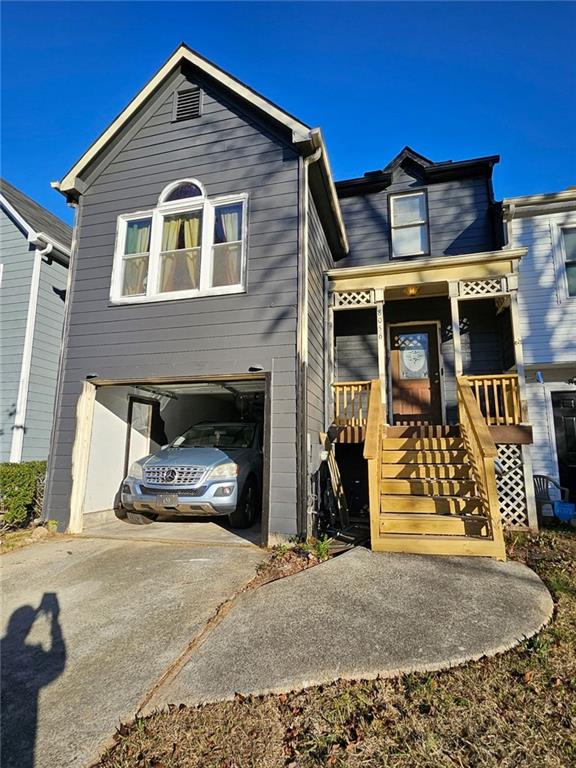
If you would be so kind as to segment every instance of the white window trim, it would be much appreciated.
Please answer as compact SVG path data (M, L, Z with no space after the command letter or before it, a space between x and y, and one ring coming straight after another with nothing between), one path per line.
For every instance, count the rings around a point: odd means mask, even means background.
M247 252L247 233L248 193L221 196L208 199L202 186L196 179L181 179L167 186L160 195L158 207L151 209L118 215L117 223L113 266L110 291L110 303L115 304L133 304L177 300L181 299L242 293L246 292ZM160 252L162 232L162 223L165 216L195 210L201 210L203 214L199 289L164 292L158 290L160 275ZM235 203L242 203L242 229L240 283L228 286L208 287L211 283L213 267L213 257L215 208ZM148 268L147 295L122 296L122 286L124 251L127 226L128 222L144 218L152 218ZM204 195L170 202L162 202L174 188L183 183L192 183L199 187Z
M560 222L550 221L553 260L555 269L557 289L558 291L558 304L567 301L576 301L576 296L570 295L568 287L568 278L566 266L567 262L567 257L564 244L563 234L563 230L568 229L576 229L576 219Z
M417 256L428 255L430 251L429 217L428 206L428 199L425 189L407 193L402 192L390 195L390 239L391 257L399 259ZM426 229L426 238L428 249L416 251L410 254L394 255L393 235L395 230L412 228L423 225ZM426 214L425 218L413 221L409 223L399 225L394 223L394 214L395 216L394 205L395 201L400 198L416 197L418 196L423 197Z

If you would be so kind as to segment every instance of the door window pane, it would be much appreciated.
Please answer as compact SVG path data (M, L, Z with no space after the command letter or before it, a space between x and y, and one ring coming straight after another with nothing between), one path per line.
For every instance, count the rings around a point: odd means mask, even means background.
M428 252L428 238L426 225L420 225L412 227L406 227L392 230L392 242L393 256L398 257L422 254Z
M429 377L429 363L428 334L424 333L409 333L407 334L399 334L396 341L396 348L400 350L400 379L404 380L409 379L420 379Z

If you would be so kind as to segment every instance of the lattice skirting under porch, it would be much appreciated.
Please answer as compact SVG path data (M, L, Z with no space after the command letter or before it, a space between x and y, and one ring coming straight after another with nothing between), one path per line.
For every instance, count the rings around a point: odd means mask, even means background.
M498 457L502 464L504 472L503 476L497 479L497 487L502 518L504 528L526 529L529 525L528 508L526 493L526 482L522 457L522 450L520 445L510 444L497 444Z

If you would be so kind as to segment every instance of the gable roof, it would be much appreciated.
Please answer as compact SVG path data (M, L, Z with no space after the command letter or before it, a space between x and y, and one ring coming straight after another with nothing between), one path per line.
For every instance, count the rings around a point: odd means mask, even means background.
M501 158L497 155L475 158L459 161L447 161L435 162L417 152L409 146L405 146L383 169L367 172L361 177L336 182L336 186L339 197L345 197L357 194L380 191L391 185L394 171L400 167L416 166L424 182L434 182L479 175L491 177L493 167Z
M53 246L64 256L69 256L72 239L72 228L59 218L4 179L0 179L0 198L3 206L7 209L8 213L17 214L18 223L25 228L27 237L33 240L39 239Z
M311 175L311 191L318 197L317 204L335 255L345 255L348 250L348 242L323 138L319 128L313 129L198 53L182 43L125 108L87 150L59 182L52 182L52 186L69 198L80 194L78 177L110 143L174 69L184 63L188 63L261 113L265 118L288 132L297 151L305 157L315 154L320 149L317 165L320 169L321 183L317 184ZM322 205L321 194L328 195L329 206Z

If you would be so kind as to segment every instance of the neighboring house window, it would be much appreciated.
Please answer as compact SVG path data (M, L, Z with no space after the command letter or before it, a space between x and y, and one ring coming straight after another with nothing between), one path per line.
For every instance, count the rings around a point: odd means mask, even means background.
M400 257L429 254L428 217L426 192L421 192L393 195L390 198L391 239L393 257Z
M195 180L185 179L168 185L160 196L158 205L154 210L121 215L118 219L118 225L111 293L111 300L130 302L183 298L204 295L242 292L244 287L247 194L209 199L200 183Z
M576 227L572 228L562 228L562 237L564 253L567 282L568 294L571 297L576 297Z

